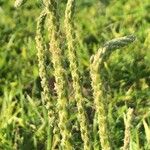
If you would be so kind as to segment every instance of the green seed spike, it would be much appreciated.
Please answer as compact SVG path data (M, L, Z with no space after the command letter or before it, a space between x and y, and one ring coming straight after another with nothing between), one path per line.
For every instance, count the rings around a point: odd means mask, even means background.
M99 57L96 57L97 55L96 56L91 58L92 60L90 66L90 75L92 80L91 85L93 90L93 94L94 102L96 113L98 117L97 123L98 121L98 126L100 141L102 149L103 150L112 150L109 137L110 135L109 136L108 122L107 118L105 102L103 98L102 85L102 84L99 72Z
M53 125L56 123L53 121L56 119L55 116L54 106L52 101L51 92L49 88L48 73L47 75L46 64L45 58L46 52L46 47L44 41L45 43L43 36L45 21L47 16L47 12L44 10L43 10L40 15L37 22L36 38L36 46L38 51L37 55L38 57L39 75L41 79L42 93L41 98L42 96L42 102L47 111L48 115L49 126L48 130L49 129L50 140L48 142L51 148L53 137L53 133L52 135L53 129L57 127Z
M117 49L125 46L133 42L134 40L135 42L136 37L133 35L129 35L127 36L122 37L118 38L114 38L116 39L111 40L105 44L104 45L105 48L111 50Z
M105 53L106 56L110 54L112 51L126 46L135 41L136 37L133 35L127 35L129 36L119 37L121 38L116 38L105 43L103 47L103 50L101 55L104 55ZM106 53L104 52L107 51Z
M101 68L103 63L113 51L117 49L125 46L131 43L135 40L135 36L131 35L129 36L127 36L119 38L114 39L104 44L103 48L100 48L96 54L91 57L90 72L91 77L92 81L91 83L93 90L93 94L95 107L98 118L98 124L100 141L102 149L103 150L112 150L112 146L111 145L109 132L108 127L108 122L106 110L105 102L103 98L102 83L101 79L101 75L99 73L100 68Z
M27 0L16 0L14 4L14 7L17 8L21 7Z
M66 79L66 75L65 70L63 64L63 60L62 49L60 48L59 33L59 23L57 13L57 1L55 0L49 0L48 6L49 18L49 23L50 23L49 27L49 31L51 31L50 38L50 52L52 55L52 61L54 69L55 83L55 87L57 95L58 110L59 117L59 121L58 125L60 129L61 137L62 135L61 143L62 149L66 150L70 150L72 149L72 145L70 141L71 137L71 133L69 127L68 129L69 119L69 115L67 107L68 105L68 92Z
M43 35L44 27L45 20L47 16L47 12L45 10L43 11L42 11L38 19L37 23L36 38L35 37L36 41L36 45L38 52L37 57L38 55L39 69L39 75L41 79L41 85L43 89L42 96L42 101L44 105L48 111L50 119L49 120L52 125L54 117L54 116L52 100L51 94L50 94L51 92L49 88L49 84L48 77L46 69L46 62L45 58L46 52L46 47L44 41Z
M91 150L90 136L89 131L89 126L86 114L84 107L84 99L85 99L82 93L81 85L80 80L80 74L79 74L77 58L76 51L76 46L75 39L76 41L74 34L74 24L73 19L75 3L75 0L68 0L65 12L65 22L64 20L65 28L65 32L67 41L68 53L68 59L70 64L70 68L73 84L74 93L77 106L78 110L78 119L80 126L81 136L84 143L84 150Z
M108 58L110 54L115 50L126 46L130 44L135 41L136 37L133 35L127 35L129 36L119 37L121 38L116 38L105 43L103 47L98 50L97 54L94 55L94 57L98 57L100 58L99 63L100 64L105 60L103 59L107 59L107 56ZM93 60L95 59L90 59Z

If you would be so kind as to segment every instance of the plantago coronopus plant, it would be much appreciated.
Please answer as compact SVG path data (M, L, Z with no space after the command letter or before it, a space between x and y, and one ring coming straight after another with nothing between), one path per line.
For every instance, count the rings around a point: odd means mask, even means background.
M49 17L50 24L49 22L50 40L50 51L52 55L52 61L54 69L54 73L56 84L55 82L55 87L57 94L58 111L59 115L59 123L58 125L60 129L60 133L62 137L61 141L61 145L63 149L69 150L72 149L71 142L70 143L71 133L68 127L68 114L67 107L68 103L67 86L66 82L65 71L63 65L63 60L62 51L60 47L59 38L59 30L57 14L57 4L56 0L49 0L48 7L49 15L50 19Z
M89 134L88 126L88 122L84 108L84 98L82 94L80 79L80 77L78 69L78 63L77 61L76 50L75 35L74 30L73 17L75 4L75 0L68 0L66 9L65 14L65 23L64 21L65 27L65 31L67 40L68 52L68 57L70 65L70 69L72 77L73 83L73 87L78 110L78 120L80 125L81 135L82 139L84 143L84 150L90 150L91 148Z
M91 57L90 73L92 81L91 83L93 90L93 94L95 106L96 111L98 118L99 135L101 144L102 150L111 150L112 148L110 142L109 131L108 126L108 122L107 118L105 102L103 98L102 85L101 75L100 75L99 71L103 65L103 63L107 58L114 50L125 46L131 43L135 40L135 37L131 35L132 36L128 36L120 38L115 39L108 42L104 45L104 47L98 50L97 54Z
M36 42L38 53L37 52L38 57L39 67L39 73L41 80L41 85L43 90L42 95L42 100L43 104L46 109L48 113L48 119L50 127L50 131L51 141L47 141L51 143L49 144L52 145L52 135L54 124L55 113L54 112L54 106L52 101L51 92L49 88L48 75L46 69L46 63L45 59L46 55L46 47L44 41L43 34L45 21L47 16L47 12L44 10L43 10L40 15L38 19L37 24Z

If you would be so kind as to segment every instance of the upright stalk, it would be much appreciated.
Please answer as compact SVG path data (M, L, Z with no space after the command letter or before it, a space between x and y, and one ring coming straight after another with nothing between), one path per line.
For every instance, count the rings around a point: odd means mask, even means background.
M93 94L95 106L96 112L98 116L98 124L100 141L102 149L103 150L112 150L112 146L111 148L108 126L108 122L107 118L105 102L103 98L102 85L101 76L99 70L100 72L100 67L103 67L103 63L107 58L114 50L125 46L131 43L135 40L135 37L131 35L132 36L128 36L120 38L115 39L110 41L105 44L103 48L99 49L99 51L93 56L91 58L90 73L92 81L91 83L93 90Z
M49 126L50 124L49 131L50 141L46 141L48 142L51 147L52 145L52 139L53 135L52 135L54 124L55 115L54 110L54 106L52 100L52 98L50 92L49 86L48 77L46 69L46 64L45 60L46 52L46 47L44 43L43 33L44 29L45 20L47 15L47 12L44 10L43 10L40 15L37 22L36 39L36 44L38 52L37 54L38 58L39 71L39 75L41 79L41 85L43 90L42 93L42 102L48 113L48 120Z
M98 116L98 123L99 133L100 141L102 148L102 150L112 150L111 148L109 136L108 125L106 110L105 103L103 97L102 88L102 83L99 72L99 65L100 61L98 53L93 59L92 63L91 61L90 71L92 82L91 84L93 89L93 94L95 106L96 112Z
M80 82L80 78L78 69L78 65L76 53L75 35L74 30L73 17L75 4L75 0L68 0L65 13L65 20L64 22L65 26L65 30L67 42L68 48L68 57L70 65L70 69L73 82L73 87L78 110L78 120L80 125L81 135L82 139L84 143L84 150L91 150L91 145L89 136L88 123L88 119L87 119L84 107L84 99L85 99L82 94L82 91Z
M55 89L57 93L57 98L59 119L59 123L58 125L60 129L61 137L62 135L61 143L62 149L67 150L71 150L72 148L70 141L71 135L71 133L68 127L68 118L69 120L68 112L67 108L68 104L67 86L66 82L65 71L63 67L63 63L62 50L60 49L59 36L59 30L57 14L57 4L56 0L49 0L48 5L49 17L50 23L49 30L51 31L50 38L50 49L49 49L52 55L52 61L54 69L55 82Z
M131 108L129 108L126 115L124 115L125 130L124 143L123 150L129 150L130 148L130 136L131 124L133 113L133 109Z

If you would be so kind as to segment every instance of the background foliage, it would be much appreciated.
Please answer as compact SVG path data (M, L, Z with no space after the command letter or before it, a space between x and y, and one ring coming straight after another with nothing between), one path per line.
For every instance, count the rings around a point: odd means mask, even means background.
M117 149L122 146L123 142L124 131L123 114L129 106L130 107L134 108L134 114L131 144L131 148L134 150L149 150L150 141L149 137L150 133L150 102L150 17L149 13L150 5L150 0L119 0L104 1L92 0L77 0L76 17L76 32L79 44L77 52L80 65L80 72L83 74L81 80L83 84L83 89L85 96L91 99L91 90L89 76L89 59L92 54L107 41L113 38L122 36L133 33L137 36L136 42L130 46L121 50L116 51L105 64L105 67L102 72L103 74L106 93L106 98L109 108L109 120L111 127L111 133L113 137L113 141ZM36 55L37 51L35 47L36 20L43 6L42 2L39 0L35 1L31 0L20 8L14 8L14 1L10 0L0 0L0 86L0 149L4 149L8 150L15 149L44 149L46 146L46 140L48 137L48 129L45 127L47 122L44 115L44 111L40 103L40 93L41 89L40 80L38 74L37 56ZM60 20L63 20L66 1L62 0L60 6ZM93 104L92 101L86 102L88 115L91 115L91 109ZM52 76L49 77L51 88L53 88L54 80ZM81 144L80 137L75 135L74 138L77 143ZM48 67L51 74L51 63ZM62 40L64 38L62 32ZM62 31L64 30L62 24ZM63 47L65 51L65 45Z

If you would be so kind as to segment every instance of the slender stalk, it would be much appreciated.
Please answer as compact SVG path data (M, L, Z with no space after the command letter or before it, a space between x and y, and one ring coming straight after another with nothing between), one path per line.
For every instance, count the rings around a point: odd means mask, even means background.
M124 115L125 130L124 143L123 150L129 150L130 148L130 136L131 124L132 118L133 114L132 116L133 112L133 109L129 108L126 115Z
M92 62L90 67L90 71L92 82L91 84L93 89L93 94L95 106L96 112L98 116L98 123L99 133L100 141L102 148L102 150L111 150L111 147L109 137L108 124L106 112L104 99L101 97L103 97L102 88L101 90L102 84L99 73L99 59L98 55L95 55L93 62Z
M81 88L80 79L78 68L78 64L77 60L76 51L75 46L76 48L74 32L73 16L74 12L75 0L68 0L65 13L65 19L64 23L65 25L65 30L67 42L68 48L68 57L70 64L70 69L73 82L73 87L78 110L78 120L80 125L81 135L82 139L84 143L84 150L91 150L90 138L89 137L88 123L84 107L84 97L83 97Z
M40 15L37 22L36 39L36 44L38 52L37 56L38 56L39 73L41 80L41 85L43 90L42 93L42 100L43 104L45 107L48 113L48 123L50 127L49 132L50 130L49 136L50 141L48 141L48 142L51 148L52 143L52 139L53 135L52 134L54 125L54 121L55 117L54 108L51 95L50 92L49 86L47 73L46 68L45 58L46 54L46 47L44 43L43 34L45 21L47 14L48 13L44 10L43 10Z
M58 125L60 129L61 137L62 135L61 143L62 149L67 150L71 150L72 148L70 140L71 136L71 133L68 127L68 119L69 119L67 107L68 103L67 87L65 73L65 69L64 71L62 60L63 60L62 51L60 48L59 39L59 31L58 20L56 10L57 12L57 4L56 0L49 0L48 7L50 18L49 17L50 23L49 30L51 31L50 40L50 51L52 55L52 61L54 69L54 73L56 84L55 82L55 87L57 94L58 103L58 107L59 113L58 111L59 117L59 123Z

